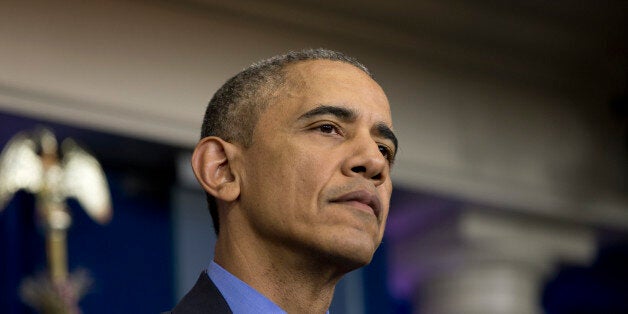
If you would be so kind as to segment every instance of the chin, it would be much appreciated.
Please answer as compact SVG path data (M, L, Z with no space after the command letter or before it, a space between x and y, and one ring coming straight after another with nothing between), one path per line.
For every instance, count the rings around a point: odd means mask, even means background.
M367 265L371 262L373 255L372 253L363 254L359 254L356 252L352 252L348 254L336 254L332 256L331 260L336 268L342 273L347 273Z
M344 272L348 272L366 265L371 262L373 255L379 244L379 242L375 242L372 237L358 236L352 236L346 235L341 237L332 237L330 244L322 253L322 257L326 259L328 263L335 265Z

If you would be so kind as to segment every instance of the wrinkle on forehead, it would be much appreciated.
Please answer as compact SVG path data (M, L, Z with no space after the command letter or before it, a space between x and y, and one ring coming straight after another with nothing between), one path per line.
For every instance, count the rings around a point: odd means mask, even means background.
M275 114L284 114L288 112L300 111L301 115L308 110L321 105L341 106L351 110L360 116L371 115L374 123L382 122L392 129L392 121L387 97L381 87L367 74L355 66L340 61L324 60L308 60L286 66L283 70L284 78L279 86L272 92L270 103L277 105L291 103L289 107L284 107L281 112L275 112Z

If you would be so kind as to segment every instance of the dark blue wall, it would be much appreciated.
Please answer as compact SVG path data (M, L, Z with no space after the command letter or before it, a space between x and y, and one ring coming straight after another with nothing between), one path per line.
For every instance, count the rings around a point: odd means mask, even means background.
M543 294L543 304L547 314L586 314L609 313L628 313L628 242L624 237L618 241L610 243L603 243L594 263L587 267L563 266L555 277L550 279Z

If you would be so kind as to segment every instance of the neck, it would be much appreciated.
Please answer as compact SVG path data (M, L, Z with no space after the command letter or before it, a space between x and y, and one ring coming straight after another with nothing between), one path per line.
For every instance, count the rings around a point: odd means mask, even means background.
M330 305L336 284L345 272L321 260L297 251L287 249L283 246L274 246L254 236L243 236L243 232L231 232L227 230L221 230L216 246L215 262L268 298L289 313L325 313Z

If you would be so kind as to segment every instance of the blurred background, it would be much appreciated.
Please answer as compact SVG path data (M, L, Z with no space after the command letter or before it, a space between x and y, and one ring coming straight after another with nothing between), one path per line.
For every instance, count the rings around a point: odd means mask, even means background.
M112 222L103 227L91 221L76 202L69 203L75 221L68 234L69 267L90 269L95 284L80 304L84 313L155 313L170 309L191 286L212 257L213 232L205 200L190 171L188 159L197 139L206 103L224 81L254 61L290 50L323 47L343 51L367 64L388 95L401 148L393 173L395 187L385 239L370 266L347 275L337 289L331 313L628 313L628 29L626 1L371 0L163 1L136 0L60 1L1 0L0 5L0 147L20 131L43 125L51 128L59 138L73 137L101 161L111 189L114 213ZM45 268L44 240L36 225L33 196L20 191L0 214L0 313L32 313L18 298L17 288L21 280Z

